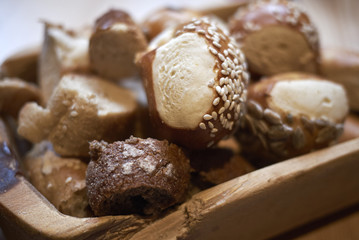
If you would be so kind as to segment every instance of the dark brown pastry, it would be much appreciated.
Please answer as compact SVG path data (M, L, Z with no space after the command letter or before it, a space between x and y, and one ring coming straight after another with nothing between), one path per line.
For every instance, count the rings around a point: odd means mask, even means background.
M166 141L161 141L149 138L143 139L132 137L124 141L120 141L109 144L103 141L94 141L90 143L90 149L91 161L88 167L86 179L88 190L89 203L92 209L97 216L135 213L136 214L155 215L167 208L183 200L186 194L190 178L190 168L189 161L179 147Z
M270 76L271 75L285 72L296 71L315 73L318 71L319 45L318 34L316 30L308 16L291 2L283 0L273 1L271 0L253 1L245 7L239 8L235 15L230 19L229 26L231 32L241 46L248 62L250 72L254 74Z
M137 52L145 51L147 43L144 35L139 27L126 12L119 10L111 10L96 20L95 29L90 39L89 53L91 66L98 74L106 78L117 80L126 77L130 77L136 74L138 70L134 62L135 56Z
M213 146L219 141L233 133L238 125L243 113L249 76L246 70L245 57L233 39L226 34L226 30L221 28L217 23L208 18L201 18L180 26L171 40L159 47L144 54L138 61L147 95L150 117L158 134L158 138L162 138L191 149L202 149Z
M236 135L240 141L243 152L250 156L275 161L287 159L296 156L321 148L334 144L343 131L343 124L349 108L345 90L342 86L314 75L299 73L286 73L273 76L251 85L248 90L247 112L240 128Z

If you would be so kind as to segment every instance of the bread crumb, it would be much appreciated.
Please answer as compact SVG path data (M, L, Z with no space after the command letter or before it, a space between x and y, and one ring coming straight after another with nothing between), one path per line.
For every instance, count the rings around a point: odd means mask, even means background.
M127 175L132 173L132 168L133 162L128 162L122 165L123 170L123 174Z
M153 172L156 168L156 164L154 164L154 160L153 162L152 157L148 156L145 158L141 161L140 160L139 166L145 171L149 174Z

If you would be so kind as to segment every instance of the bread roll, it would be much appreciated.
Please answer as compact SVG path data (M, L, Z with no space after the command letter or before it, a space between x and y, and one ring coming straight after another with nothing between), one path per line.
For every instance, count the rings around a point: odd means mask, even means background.
M314 75L299 73L287 73L274 76L263 80L250 86L248 90L247 114L245 116L245 120L236 135L241 143L243 152L252 157L261 157L265 159L276 161L282 160L312 151L333 144L342 133L344 120L348 112L348 104L345 90L342 86Z
M106 78L117 80L125 77L129 77L134 75L139 72L134 62L136 53L146 50L147 43L144 35L139 27L126 12L119 10L110 10L98 19L96 21L95 28L90 40L90 47L89 51L91 66L98 74Z
M40 91L34 84L28 83L16 78L6 78L0 81L0 113L4 114L8 114L16 119L21 108L26 102L34 101L40 104L42 103L42 99Z
M167 208L184 200L189 183L190 177L190 168L189 161L179 147L166 141L161 141L153 139L142 139L132 137L123 142L118 141L111 144L104 142L93 141L90 145L91 155L91 161L88 167L86 181L88 188L88 194L90 205L97 216L112 214L129 214L133 213L149 215L156 215Z
M246 88L250 77L246 71L246 64L244 56L232 38L225 34L223 30L206 18L201 18L179 27L172 39L165 44L143 55L139 60L148 100L150 117L157 132L159 138L163 138L180 145L192 149L201 149L212 146L222 139L231 135L239 124L246 99Z
M86 75L68 74L63 76L45 108L33 103L26 104L20 113L19 122L18 133L25 138L34 143L47 139L52 143L56 152L62 156L88 156L89 141L96 140L104 140L113 141L127 138L133 131L134 118L137 104L134 94L130 91L122 88L107 81L97 77Z
M24 159L24 166L29 180L34 187L41 193L61 212L68 215L78 217L87 217L92 215L89 206L87 196L87 191L85 177L87 165L79 159L73 158L62 158L54 152L50 143L48 142L42 142L42 143L35 145L32 151L27 154Z
M230 31L242 48L248 60L249 69L253 74L270 76L271 75L285 72L296 71L314 73L318 72L319 47L318 32L306 14L297 8L292 2L288 2L284 0L275 1L265 0L252 2L245 7L239 8L235 15L231 18L229 23Z
M89 65L88 48L90 33L89 31L83 30L73 31L67 30L60 25L56 25L45 22L44 40L39 62L39 80L40 86L45 102L48 101L54 89L57 85L64 74L71 72L89 72Z
M169 28L176 27L181 24L191 21L193 18L197 18L201 16L200 13L193 10L181 8L176 8L169 7L165 8L162 8L150 13L148 17L144 20L142 24L142 28L148 40L150 41L156 37L160 33Z

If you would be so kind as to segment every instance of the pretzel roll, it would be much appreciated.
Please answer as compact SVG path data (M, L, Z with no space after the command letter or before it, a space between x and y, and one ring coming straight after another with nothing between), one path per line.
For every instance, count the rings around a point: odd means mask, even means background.
M343 123L348 111L348 102L344 88L340 85L313 75L298 73L287 73L274 76L263 80L250 86L248 90L247 112L240 131L236 134L243 147L244 152L256 157L262 157L267 159L276 161L285 159L309 152L313 150L325 147L335 142L341 134L343 130Z
M138 70L134 62L135 56L137 52L145 51L147 43L144 35L139 27L126 12L119 10L111 10L96 20L95 29L90 39L89 51L91 67L100 75L106 78L117 80L123 78L132 76L136 74Z
M158 132L160 138L164 138L191 149L202 149L213 145L223 138L233 133L239 123L246 99L246 89L249 79L243 54L233 39L228 36L215 24L206 18L201 18L179 27L174 36L169 42L143 55L138 62L141 68L149 105L149 114L155 128Z
M166 29L170 27L175 27L179 25L190 21L194 18L197 18L201 16L201 14L195 11L189 9L179 8L167 7L159 9L152 13L144 20L142 24L142 28L146 36L149 41L151 40L159 34Z
M318 33L307 15L296 7L293 3L282 0L276 1L264 0L255 2L239 9L234 16L230 19L229 26L231 32L241 46L248 60L249 69L252 73L262 75L271 75L285 72L298 71L316 73L318 69L319 47Z

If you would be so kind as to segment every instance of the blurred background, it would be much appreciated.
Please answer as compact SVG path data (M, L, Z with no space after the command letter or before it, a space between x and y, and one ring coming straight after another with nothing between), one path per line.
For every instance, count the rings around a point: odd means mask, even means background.
M136 21L140 21L154 10L164 6L175 6L179 7L184 6L196 9L210 8L238 2L243 2L247 0L198 0L194 1L190 0L154 0L150 1L144 0L74 0L64 0L60 1L54 0L0 0L0 62L13 53L26 47L40 44L42 40L42 33L43 27L39 20L46 20L55 23L62 24L68 28L75 28L91 24L102 14L111 8L118 8L127 11ZM318 27L320 33L322 46L330 46L347 48L359 51L359 29L358 25L359 19L357 12L359 9L359 0L297 0L304 10L308 12Z

